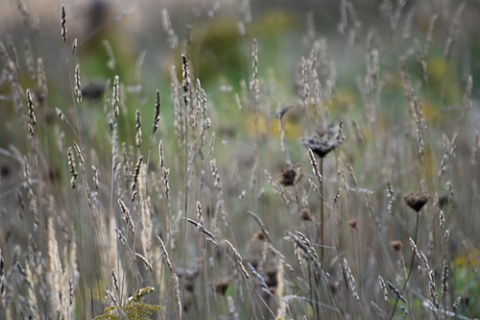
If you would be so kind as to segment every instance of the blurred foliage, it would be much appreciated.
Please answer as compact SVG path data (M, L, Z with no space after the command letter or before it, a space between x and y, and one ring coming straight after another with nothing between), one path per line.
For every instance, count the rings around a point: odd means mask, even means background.
M230 85L238 86L241 79L248 78L246 72L250 72L251 58L251 39L256 38L262 38L262 43L272 51L277 50L282 38L288 31L296 25L296 17L287 12L274 10L265 14L260 18L247 25L240 25L236 18L224 16L210 20L192 30L190 48L190 63L193 67L194 77L200 79L204 87L221 83L227 79ZM182 74L181 57L185 47L181 46L174 54L175 64L179 80Z

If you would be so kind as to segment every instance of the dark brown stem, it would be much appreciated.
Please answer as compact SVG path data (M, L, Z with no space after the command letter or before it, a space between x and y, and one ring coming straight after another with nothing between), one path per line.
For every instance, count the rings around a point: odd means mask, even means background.
M320 174L321 178L320 185L321 198L320 211L320 224L319 228L320 242L320 261L322 265L322 268L324 268L324 247L325 243L324 232L324 227L325 223L324 216L324 199L323 178L324 180L323 173L323 158L320 158Z

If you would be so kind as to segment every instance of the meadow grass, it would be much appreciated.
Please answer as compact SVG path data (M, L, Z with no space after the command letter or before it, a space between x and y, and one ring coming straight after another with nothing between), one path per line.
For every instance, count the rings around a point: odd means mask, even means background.
M187 2L191 9L151 4L147 8L160 10L153 19L144 6L135 7L141 31L119 29L133 13L97 0L88 6L85 14L67 3L57 8L56 24L45 21L25 1L16 0L20 23L11 28L12 35L0 34L0 204L2 219L0 230L0 319L397 319L479 319L480 221L479 192L480 134L474 34L478 5L453 1L415 3L384 1L326 3L294 2L266 9L261 2L221 3ZM70 17L84 16L87 26L70 26Z

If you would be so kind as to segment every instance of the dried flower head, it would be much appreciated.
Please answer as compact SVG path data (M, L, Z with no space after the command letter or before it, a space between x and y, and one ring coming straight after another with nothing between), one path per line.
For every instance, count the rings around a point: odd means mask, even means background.
M262 241L266 241L267 239L265 235L262 231L259 231L257 232L253 235L251 240L252 242L257 240Z
M431 196L428 194L424 192L420 193L416 193L416 194L411 193L404 197L404 199L407 205L412 209L417 212L419 212L428 201L430 200Z
M395 240L390 242L391 247L397 252L400 252L401 251L403 247L403 243L402 242L398 240Z
M293 186L295 181L296 175L296 171L290 166L285 167L287 168L282 169L281 174L280 180L280 184L284 186Z
M284 186L292 186L298 183L303 176L301 173L299 168L297 169L293 168L292 164L288 164L281 170L281 174L279 183Z
M308 208L309 207L303 207L300 213L301 215L301 220L306 221L313 221L313 218Z
M228 289L230 285L231 279L231 277L228 277L226 278L215 280L212 282L212 286L215 293L223 295L225 295L225 294Z
M342 143L345 139L343 132L343 122L330 124L324 132L316 132L312 135L303 139L302 140L302 144L316 154L321 158L323 158L329 153Z
M354 218L352 218L348 220L347 223L350 227L356 230L358 230L358 221Z

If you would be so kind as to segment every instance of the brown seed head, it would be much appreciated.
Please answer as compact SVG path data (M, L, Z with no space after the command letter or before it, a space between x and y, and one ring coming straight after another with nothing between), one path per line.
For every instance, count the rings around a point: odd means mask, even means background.
M431 196L428 194L424 192L420 193L416 193L416 194L411 193L404 197L404 199L407 205L412 209L418 213L429 200L430 200Z
M212 285L214 292L218 294L225 295L226 292L230 284L231 280L231 278L229 277L227 278L215 280L212 283Z
M338 146L345 140L345 136L343 134L343 123L339 122L330 125L324 132L318 133L318 132L302 140L302 144L316 154L321 158L323 158Z
M390 242L391 247L397 252L400 252L401 251L403 247L403 243L402 242L398 240L395 240Z
M294 168L290 165L287 165L287 167L281 170L280 184L284 186L292 186L295 184L296 180L297 173Z
M251 240L252 242L256 240L262 241L266 241L266 237L264 233L261 231L256 232L254 235L253 235Z
M358 230L358 223L356 219L354 218L352 218L347 221L347 222L350 227L356 230Z
M301 210L301 220L306 221L313 221L313 218L307 206Z

